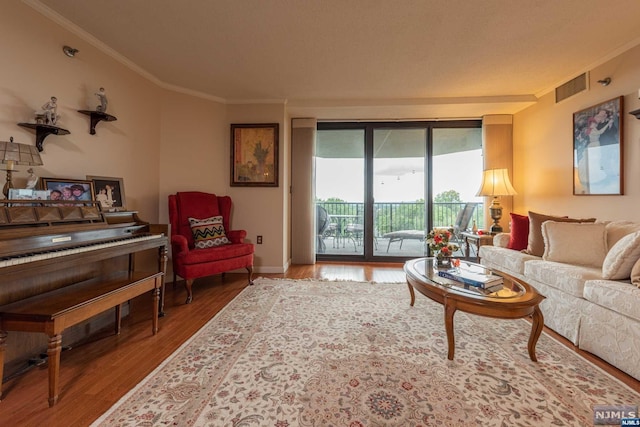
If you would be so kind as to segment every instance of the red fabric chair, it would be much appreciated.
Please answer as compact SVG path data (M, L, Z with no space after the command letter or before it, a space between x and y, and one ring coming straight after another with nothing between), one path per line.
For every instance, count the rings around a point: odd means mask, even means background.
M173 273L174 285L178 275L184 279L187 292L187 304L192 301L192 284L195 279L222 273L240 268L247 268L249 285L253 284L252 278L254 245L249 243L243 243L246 236L246 230L230 230L229 223L232 202L230 196L218 196L214 194L199 192L179 192L174 195L169 195L168 201L169 207L169 216L171 227L171 238ZM204 219L220 215L223 217L223 224L226 235L231 243L203 249L195 248L193 235L188 218Z

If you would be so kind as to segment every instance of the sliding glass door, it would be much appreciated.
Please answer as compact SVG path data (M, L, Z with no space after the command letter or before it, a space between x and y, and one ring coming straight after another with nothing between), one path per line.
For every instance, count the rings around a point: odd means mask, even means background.
M482 176L481 130L479 121L441 123L421 122L393 123L318 123L316 148L316 202L318 234L317 259L401 260L428 255L423 238L432 226L454 227L459 212L468 204L480 204L482 199L474 198ZM473 211L466 228L474 221L481 227L481 206Z

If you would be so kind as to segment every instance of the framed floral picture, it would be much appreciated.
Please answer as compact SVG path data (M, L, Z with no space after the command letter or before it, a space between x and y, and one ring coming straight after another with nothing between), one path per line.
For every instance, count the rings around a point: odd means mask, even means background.
M123 180L122 178L113 177L89 176L85 177L92 182L95 190L95 201L100 202L103 211L122 211L126 210L125 196Z
M623 118L621 114L623 107L623 97L620 96L577 112L573 114L574 184L574 195L624 195L623 180Z
M49 192L49 200L89 201L92 201L94 192L92 181L61 178L41 178L42 189Z
M278 187L278 157L279 123L269 124L231 124L231 186Z

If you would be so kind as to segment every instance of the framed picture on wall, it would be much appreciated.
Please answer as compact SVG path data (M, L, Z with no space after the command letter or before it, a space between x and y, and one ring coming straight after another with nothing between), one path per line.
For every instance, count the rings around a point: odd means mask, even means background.
M621 114L623 107L623 97L621 96L577 112L573 114L573 135L574 167L573 172L574 188L574 195L624 195L623 178L623 118Z
M41 178L42 189L49 192L49 200L92 201L94 192L92 182L88 180L81 180L61 178Z
M278 155L279 123L269 124L231 124L231 186L278 187Z
M91 176L87 175L87 179L93 183L95 194L95 200L101 203L101 208L105 211L122 211L126 210L126 203L123 180L122 178L113 177Z

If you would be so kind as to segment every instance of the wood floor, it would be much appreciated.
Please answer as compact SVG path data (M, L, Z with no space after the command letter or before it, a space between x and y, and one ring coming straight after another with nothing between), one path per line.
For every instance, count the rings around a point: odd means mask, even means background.
M0 403L0 425L23 426L87 426L106 411L122 396L143 379L231 300L245 288L246 275L227 274L223 280L220 276L197 280L194 285L194 301L185 306L186 293L180 282L175 289L170 283L167 287L165 306L166 316L160 319L160 332L155 336L151 335L150 298L140 297L132 301L131 315L123 319L121 335L115 336L110 329L86 342L62 353L60 377L60 397L57 405L49 409L47 401L47 366L36 367L24 374L9 380L3 386L3 399ZM293 266L284 274L263 274L255 276L278 278L316 278L320 279L387 282L405 281L401 264L356 264L320 263L313 266ZM640 383L587 353L575 351L602 367L611 374L640 392ZM559 339L570 348L574 348L567 340Z

